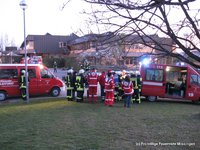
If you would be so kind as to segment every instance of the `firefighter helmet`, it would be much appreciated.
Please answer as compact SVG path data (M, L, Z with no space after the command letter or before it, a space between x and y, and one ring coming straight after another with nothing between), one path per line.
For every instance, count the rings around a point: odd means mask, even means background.
M69 73L73 73L74 72L73 69L70 69L66 72Z
M24 74L25 74L25 70L21 70L21 73Z
M79 74L83 74L84 72L83 68L82 70L81 68L79 71Z
M122 70L122 73L126 73L126 70Z

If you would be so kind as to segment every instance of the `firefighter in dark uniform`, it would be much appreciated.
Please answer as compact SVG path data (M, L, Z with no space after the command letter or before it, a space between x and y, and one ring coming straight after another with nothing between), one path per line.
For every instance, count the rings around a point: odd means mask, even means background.
M83 102L84 88L84 86L85 80L83 75L84 71L82 68L80 71L79 69L79 73L76 77L75 86L76 86L77 96L76 98L77 102Z
M120 74L119 82L118 95L118 99L119 101L123 100L124 90L122 88L122 83L125 79L126 75L126 71L124 70L123 69L121 76Z
M120 80L120 76L115 72L113 72L113 77L115 86L114 95L114 99L115 101L119 101L119 88Z
M21 70L21 72L20 77L18 83L19 81L19 87L21 92L21 96L23 100L26 100L26 95L27 97L26 92L26 87L27 89L26 84L25 71L26 70Z
M142 79L140 75L137 75L137 82L139 91L138 96L139 98L138 103L141 103L141 95L142 83Z
M132 97L132 101L135 102L140 103L139 92L139 90L137 80L137 76L134 74L131 75L131 80L133 83L134 89L134 93Z
M73 79L74 81L73 76L73 70L71 69L70 68L67 72L67 76L65 78L65 82L67 90L67 98L66 96L67 100L72 101L73 99L74 84L72 83L74 82Z

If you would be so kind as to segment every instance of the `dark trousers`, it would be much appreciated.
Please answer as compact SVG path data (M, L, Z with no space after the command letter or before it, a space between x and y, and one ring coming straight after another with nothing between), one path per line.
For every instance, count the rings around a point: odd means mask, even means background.
M131 99L132 95L124 95L124 107L130 107L131 101Z
M119 88L121 89L118 89L118 99L121 100L123 99L123 95L124 93L123 89Z
M73 90L71 89L67 89L67 100L73 100Z
M119 100L119 87L115 87L114 95L114 99L117 100Z
M20 89L21 93L21 96L23 100L26 100L26 88L22 88Z
M104 91L105 87L101 85L100 88L101 86L101 98L103 102L105 99L105 92Z
M83 102L83 99L84 91L77 91L77 99L76 97L77 102Z

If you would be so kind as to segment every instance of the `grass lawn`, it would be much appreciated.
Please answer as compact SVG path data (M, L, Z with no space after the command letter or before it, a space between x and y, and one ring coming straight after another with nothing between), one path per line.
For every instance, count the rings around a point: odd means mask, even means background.
M143 102L140 104L135 104L130 108L124 108L122 102L115 103L114 107L107 107L100 103L95 104L83 103L69 102L64 99L48 99L42 100L42 97L41 100L32 101L28 104L23 102L17 103L9 103L0 105L0 150L8 150L6 149L14 150L63 150L67 149L72 150L76 149L91 150L95 150L100 149L105 150L109 149L118 150L146 149L148 150L161 149L172 150L177 149L179 150L200 149L200 105L195 105L188 103L162 102L156 102L152 103L148 102Z

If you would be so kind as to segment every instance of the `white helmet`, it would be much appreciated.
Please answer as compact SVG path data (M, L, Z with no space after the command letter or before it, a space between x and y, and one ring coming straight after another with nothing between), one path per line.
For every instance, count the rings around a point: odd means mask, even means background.
M21 70L21 73L24 74L25 74L25 70Z
M70 69L66 72L69 73L73 73L73 71L74 70Z
M79 71L79 74L83 74L84 72L83 68L82 70L81 68Z
M122 73L126 73L126 70L122 70Z

